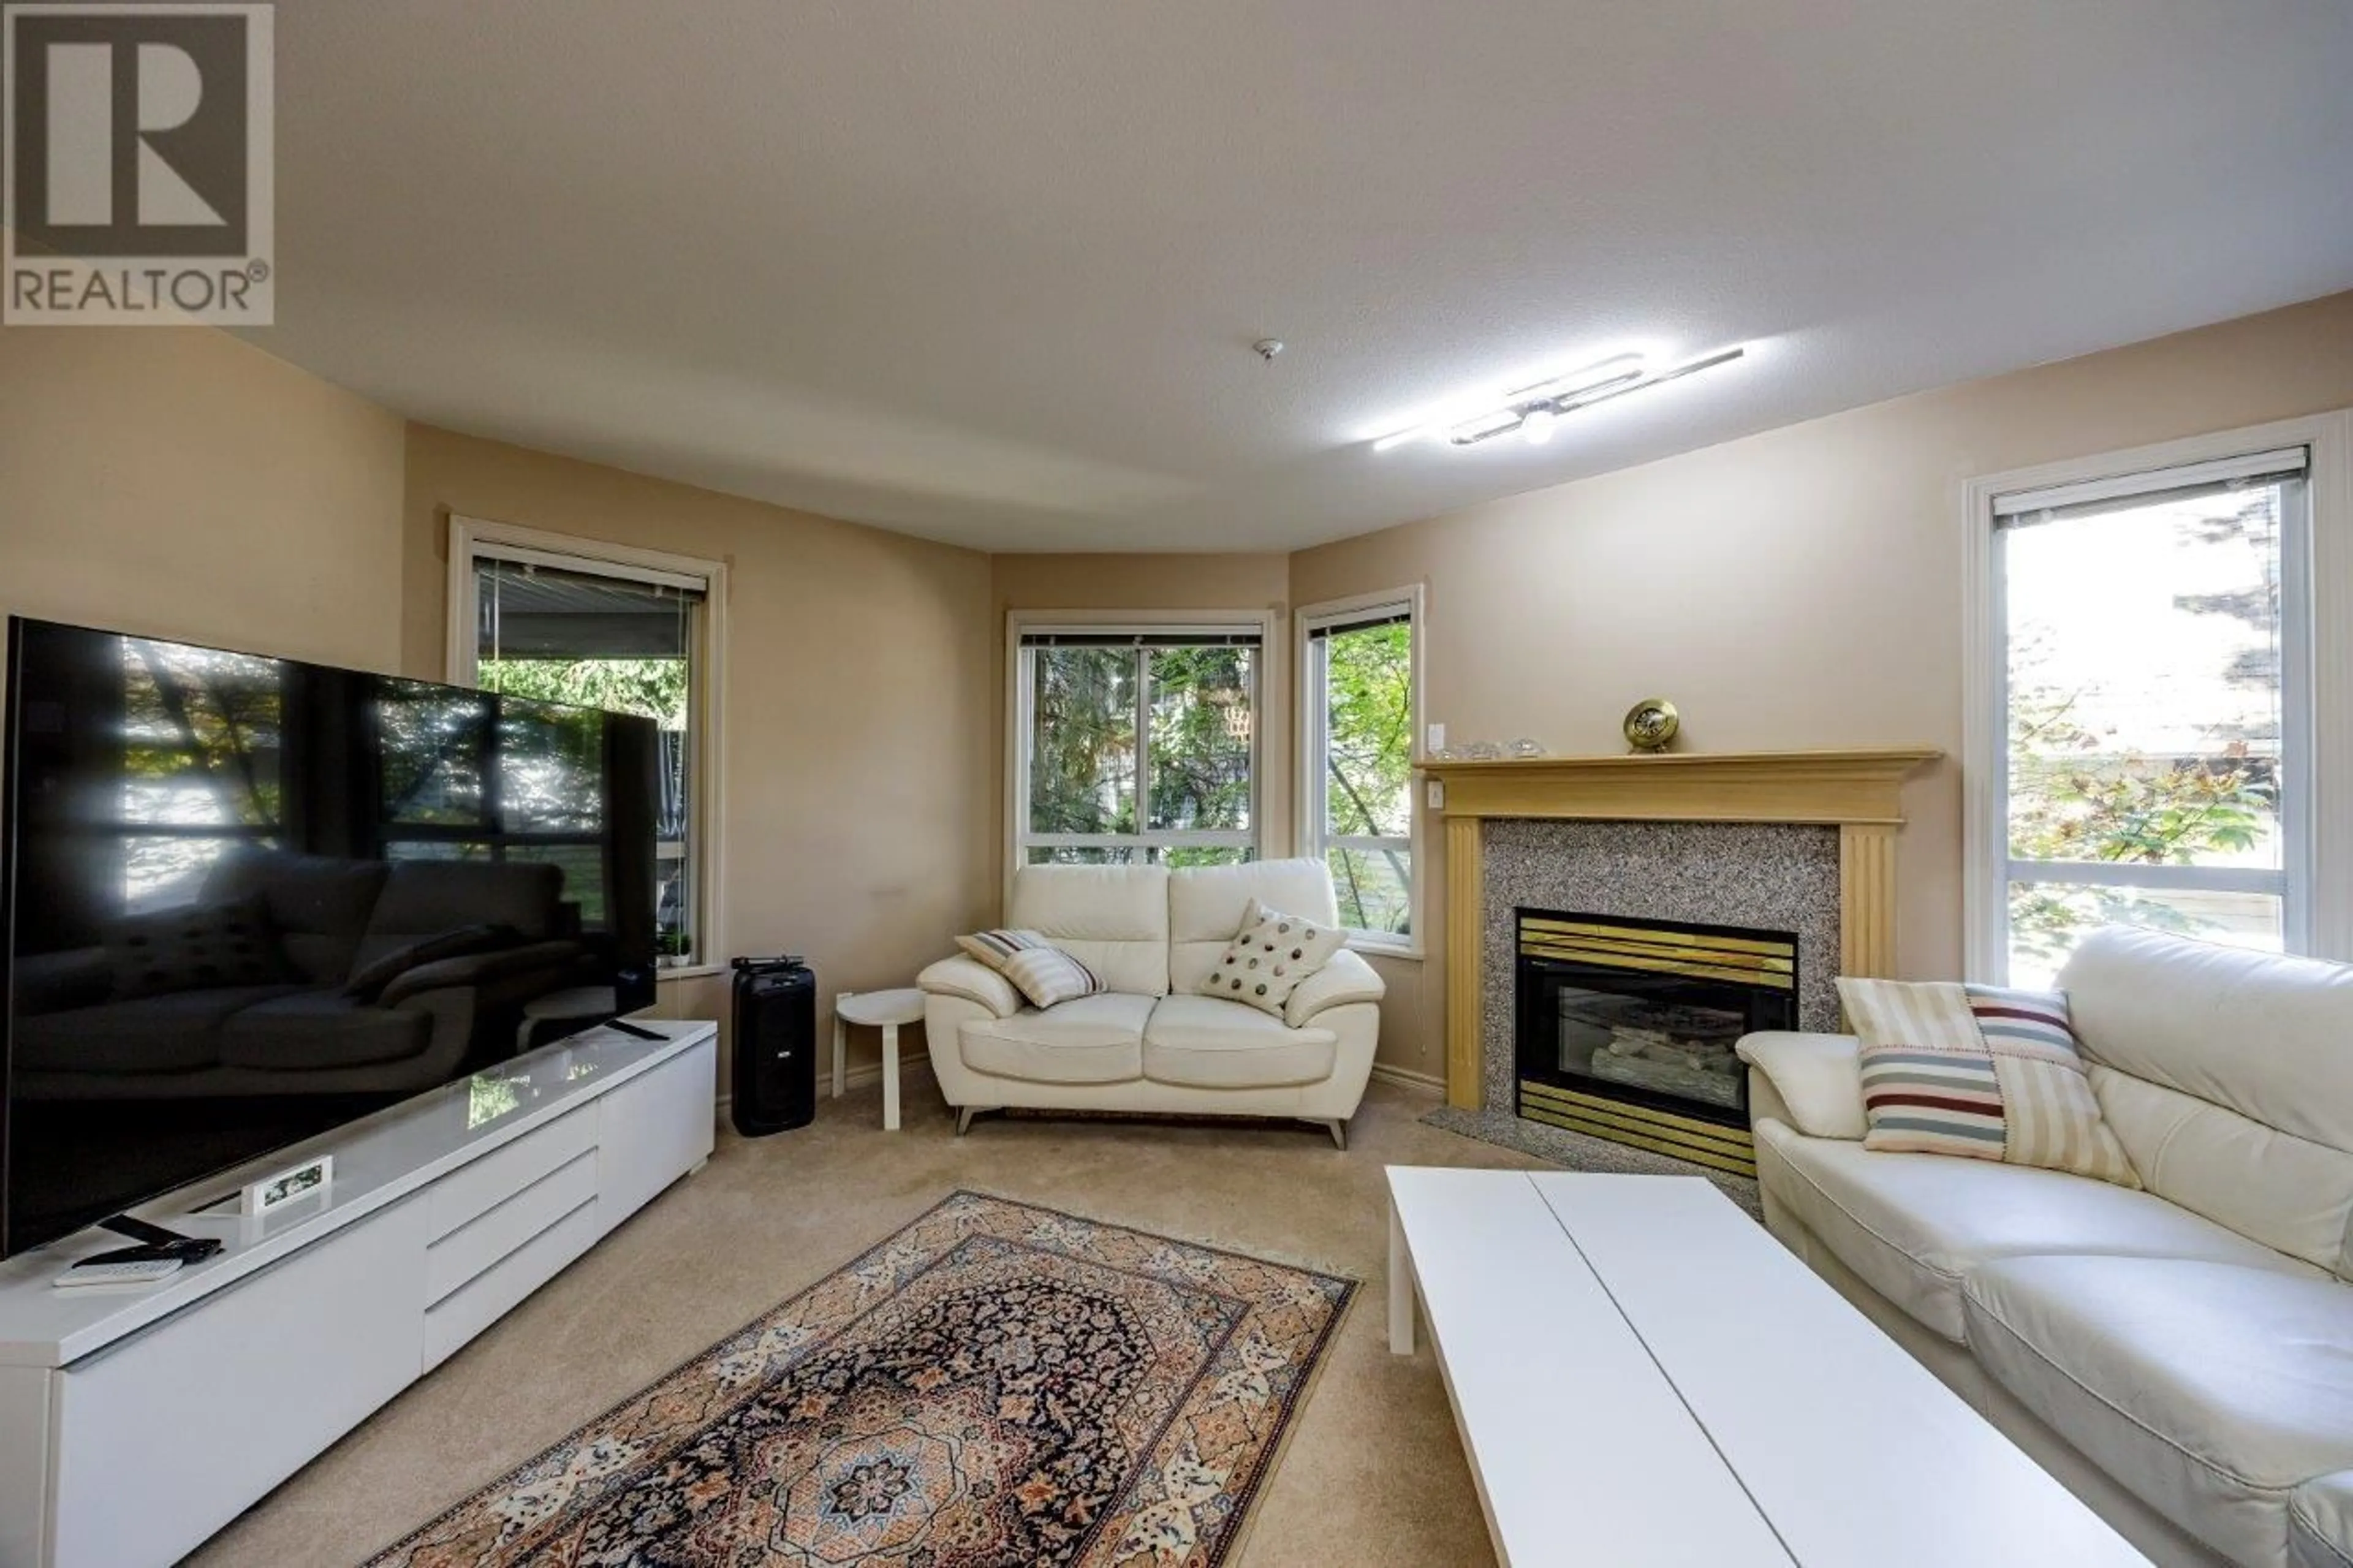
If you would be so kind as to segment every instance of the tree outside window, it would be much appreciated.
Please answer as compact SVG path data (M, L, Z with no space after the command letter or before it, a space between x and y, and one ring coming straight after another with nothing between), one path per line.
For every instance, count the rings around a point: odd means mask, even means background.
M1311 798L1310 838L1332 870L1343 923L1354 931L1402 942L1411 935L1412 893L1413 618L1409 605L1394 605L1310 621L1307 636L1307 765L1320 784Z
M659 724L659 794L656 828L657 948L665 964L690 963L698 956L696 861L691 731L702 593L664 583L480 556L476 563L477 685L489 692L651 718ZM508 747L501 763L502 792L531 791L533 770L558 777L520 745Z
M2128 924L2277 951L2288 930L2288 621L2282 597L2291 516L2303 501L2300 478L2209 484L2020 515L2005 521L2001 553L2007 622L2008 955L2012 984L2045 985L2084 935L2104 924Z
M1021 647L1021 684L1029 717L1023 734L1024 815L1018 826L1019 857L1024 863L1211 865L1240 863L1257 853L1255 813L1260 636L1256 633L1071 631L1028 633Z

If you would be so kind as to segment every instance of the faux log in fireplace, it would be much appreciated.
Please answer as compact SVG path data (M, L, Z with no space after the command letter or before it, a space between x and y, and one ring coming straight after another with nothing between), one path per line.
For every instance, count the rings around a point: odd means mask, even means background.
M1793 932L1522 909L1516 910L1516 1110L1525 1118L1753 1177L1755 1172L1745 1072L1733 1049L1739 1037L1752 1031L1796 1026L1798 939Z

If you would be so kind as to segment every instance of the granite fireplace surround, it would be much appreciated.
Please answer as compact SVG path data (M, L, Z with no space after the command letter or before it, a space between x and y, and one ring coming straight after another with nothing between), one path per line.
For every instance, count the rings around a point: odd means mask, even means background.
M1802 1028L1834 1030L1839 1014L1834 987L1840 948L1839 833L1835 827L1804 825L1496 819L1482 822L1482 1070L1486 1106L1508 1109L1514 1102L1515 912L1525 908L1789 931L1799 936L1798 1005Z
M1837 1027L1836 976L1893 973L1895 853L1904 779L1941 754L1926 747L1849 751L1425 762L1423 776L1440 786L1446 834L1447 1101L1426 1121L1582 1169L1694 1171L1694 1166L1517 1116L1514 1004L1518 910L1538 910L1796 932L1799 1024L1809 1029ZM1754 1212L1754 1181L1709 1173Z

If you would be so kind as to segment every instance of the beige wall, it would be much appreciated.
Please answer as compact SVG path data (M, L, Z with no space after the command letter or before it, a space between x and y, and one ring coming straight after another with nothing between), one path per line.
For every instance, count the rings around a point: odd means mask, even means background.
M2353 405L2353 295L1879 405L1293 555L986 556L413 425L227 336L198 328L0 331L0 608L427 676L441 674L448 511L728 560L732 570L725 948L805 950L828 987L902 984L946 938L996 914L1005 819L1005 619L1011 609L1271 609L1419 582L1428 584L1427 713L1461 740L1532 734L1557 752L1619 750L1618 716L1637 697L1663 692L1682 705L1688 746L1714 750L1960 741L1960 487L1970 476ZM1958 770L1947 761L1907 793L1898 967L1915 976L1956 973L1960 952ZM1381 963L1392 983L1381 1059L1410 1072L1442 1072L1442 955ZM1293 812L1290 628L1279 621L1264 711L1268 850L1289 851ZM723 1013L720 982L668 987L673 1011ZM1442 865L1428 844L1426 931L1443 921Z
M989 775L998 743L989 679L993 632L989 559L980 554L415 424L408 428L402 665L409 674L438 679L444 657L448 518L453 513L726 562L729 571L722 950L716 956L788 950L806 954L821 980L820 1019L833 992L901 985L994 912L995 795L974 785ZM664 983L664 1009L671 1015L726 1018L726 978L715 976ZM875 1058L871 1037L854 1042L853 1064Z
M16 328L0 329L0 611L388 671L399 659L403 421L369 403L221 332L201 328Z
M899 984L996 909L999 738L994 665L1002 638L987 556L417 426L216 331L159 329L0 331L0 610L433 678L442 675L448 511L726 560L731 567L724 946L729 953L793 949L808 954L828 991ZM665 1011L723 1017L723 979L666 983Z
M1261 685L1262 846L1271 856L1290 852L1293 811L1288 557L1281 553L1000 555L992 560L995 636L993 704L997 737L990 786L997 805L992 848L1001 867L1005 847L1008 681L1006 663L1008 618L1015 611L1244 611L1270 613L1274 620Z
M1447 724L1451 742L1531 735L1556 752L1618 752L1624 709L1654 693L1677 701L1689 750L1725 751L1926 742L1949 756L1909 788L1899 861L1898 970L1918 977L1957 975L1962 949L1959 752L1962 742L1962 487L1970 477L2353 405L2353 293L2162 340L1852 411L1651 464L1301 552L1292 559L1291 596L1299 604L1418 581L1428 584L1427 718ZM1442 1074L1442 954L1430 952L1415 986L1405 964L1385 965L1399 984L1384 1029L1383 1060ZM1443 868L1435 847L1427 856L1426 926L1435 934L1443 921Z

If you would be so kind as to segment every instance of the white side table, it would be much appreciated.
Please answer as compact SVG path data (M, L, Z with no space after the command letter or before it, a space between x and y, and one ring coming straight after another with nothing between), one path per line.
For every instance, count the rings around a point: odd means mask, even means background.
M834 1007L832 1093L838 1099L845 1088L846 1024L879 1026L882 1032L883 1128L888 1131L900 1129L899 1062L899 1029L902 1025L922 1021L924 1010L924 994L910 987L861 994L838 993Z

